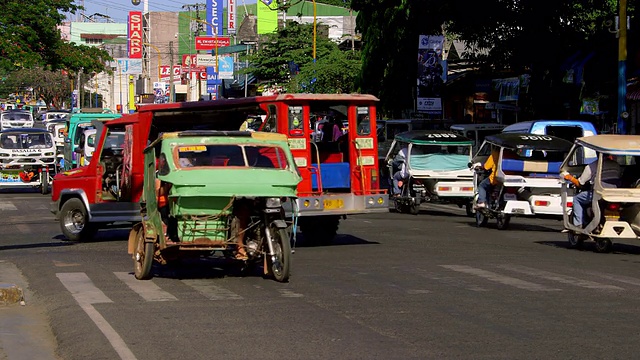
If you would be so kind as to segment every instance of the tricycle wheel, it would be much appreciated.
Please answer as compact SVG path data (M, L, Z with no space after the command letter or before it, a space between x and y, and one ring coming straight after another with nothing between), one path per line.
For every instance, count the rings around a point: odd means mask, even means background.
M271 256L267 255L267 261L269 274L278 282L287 282L289 278L290 274L291 250L288 233L287 233L286 229L280 229L270 224L269 233L272 238L267 240L272 242L272 244L275 254L273 260Z
M47 195L49 192L49 179L48 172L43 171L40 175L41 179L41 185L40 190L42 195Z
M582 248L584 241L584 239L582 235L569 231L568 234L568 239L569 247L572 248L578 249Z
M475 215L475 211L473 206L473 202L469 202L465 204L466 215L470 217L472 217Z
M151 269L153 261L154 246L154 242L145 242L144 229L140 228L137 233L135 250L133 255L134 263L134 273L137 280L147 280L151 278Z
M87 241L92 239L98 230L97 226L88 222L88 214L82 201L77 198L71 198L64 203L60 211L59 218L60 223L63 234L69 241Z
M596 251L599 253L607 253L612 251L613 244L612 243L610 239L606 238L597 238L595 242L596 246Z
M420 211L420 205L418 204L412 203L414 204L408 205L408 210L410 214L414 215L418 215Z
M484 227L487 225L488 221L488 217L481 211L477 210L475 216L476 214L476 226L479 227Z
M510 215L501 215L496 218L497 222L497 228L500 230L505 230L508 228L510 223L511 217Z

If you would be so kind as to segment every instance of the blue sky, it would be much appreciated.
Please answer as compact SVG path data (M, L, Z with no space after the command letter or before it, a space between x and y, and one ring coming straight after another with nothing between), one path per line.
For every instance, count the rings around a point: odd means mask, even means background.
M110 16L116 22L127 22L127 12L136 10L143 11L142 3L137 6L132 5L131 0L84 0L85 15L89 16L96 13ZM149 11L168 11L173 12L182 10L182 6L186 4L205 3L205 0L148 0L149 6ZM256 0L236 0L236 6L242 6L243 2L247 4L251 4L256 2ZM83 0L76 0L76 4L81 4ZM226 0L222 0L225 7L226 7ZM75 17L71 20L76 21Z

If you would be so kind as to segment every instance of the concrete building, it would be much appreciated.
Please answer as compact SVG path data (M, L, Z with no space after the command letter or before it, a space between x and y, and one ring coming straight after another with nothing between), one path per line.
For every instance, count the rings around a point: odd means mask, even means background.
M80 44L90 46L99 46L103 44L105 40L109 40L118 37L127 36L127 23L108 23L86 22L71 22L70 27L70 34L69 41L76 44Z

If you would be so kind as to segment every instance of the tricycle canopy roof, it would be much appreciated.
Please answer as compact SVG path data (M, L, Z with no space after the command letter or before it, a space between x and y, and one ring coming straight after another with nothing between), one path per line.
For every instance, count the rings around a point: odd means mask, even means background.
M241 137L254 139L260 141L269 141L287 143L287 138L284 134L261 132L237 131L226 131L204 130L187 130L189 131L184 131L168 133L164 133L156 140L147 146L149 149L162 140L179 138L202 137L219 137L220 142L236 142L235 138Z
M599 135L577 138L575 143L592 149L598 152L617 154L624 153L630 155L640 155L640 135L618 135L609 134L605 135Z
M567 152L571 149L572 145L570 142L560 138L549 135L541 135L518 133L499 133L501 134L490 135L485 137L485 141L497 146L510 149L527 149L543 151Z
M396 141L406 142L415 144L426 145L469 145L469 146L473 145L473 141L469 139L448 131L428 130L414 130L400 133L395 136Z

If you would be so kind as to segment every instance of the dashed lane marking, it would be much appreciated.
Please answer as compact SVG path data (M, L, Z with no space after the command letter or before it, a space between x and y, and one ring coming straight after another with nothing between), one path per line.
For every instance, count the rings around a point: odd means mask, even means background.
M147 301L177 301L178 299L173 295L163 290L157 285L151 281L144 281L138 280L131 274L127 272L114 272L115 276L127 285L131 289Z
M563 284L572 285L585 288L601 290L625 290L622 288L614 285L604 284L592 281L580 279L578 278L554 273L518 265L501 265L500 268L516 272L523 274L558 282Z
M93 304L106 303L112 303L112 301L99 289L92 282L85 273L79 272L73 273L57 273L56 275L62 283L73 296L80 306L96 325L108 340L121 359L126 360L136 360L135 356L125 343L122 338L100 313L93 307Z
M236 300L243 299L243 297L229 290L213 284L211 279L192 279L188 280L180 280L185 284L191 287L203 295L210 300Z
M297 293L289 289L283 288L278 289L282 297L299 298L304 296L303 294Z
M17 209L15 205L11 202L8 202L0 201L0 211L16 211Z
M561 289L550 288L542 285L511 277L492 272L485 270L463 265L439 265L442 267L454 271L468 274L480 277L487 280L530 291L560 291Z

